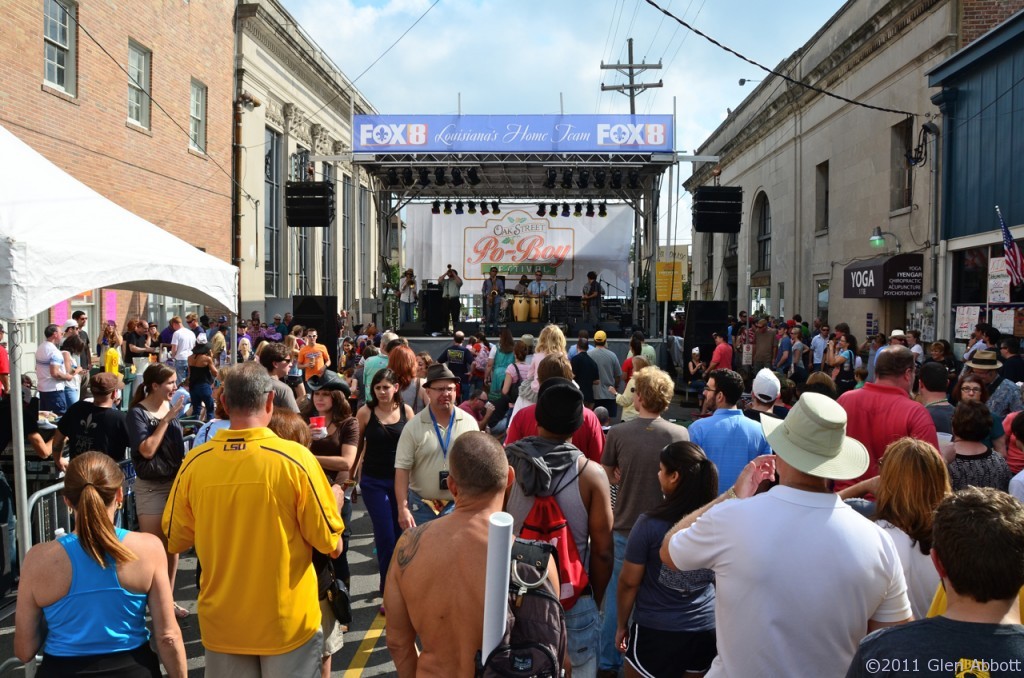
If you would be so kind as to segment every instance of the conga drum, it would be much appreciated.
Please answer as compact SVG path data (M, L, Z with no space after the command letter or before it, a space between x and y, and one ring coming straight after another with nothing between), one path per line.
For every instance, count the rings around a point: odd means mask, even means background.
M530 322L538 322L540 321L542 306L542 299L539 297L534 297L529 299L529 318Z
M529 299L523 295L517 295L514 297L513 308L513 317L516 322L527 322L529 314Z

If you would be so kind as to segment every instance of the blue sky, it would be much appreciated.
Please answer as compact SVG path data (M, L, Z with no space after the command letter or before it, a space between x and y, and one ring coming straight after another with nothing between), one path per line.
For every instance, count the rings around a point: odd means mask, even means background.
M637 113L672 113L675 96L678 150L694 150L754 87L737 85L740 78L761 79L758 69L715 47L663 15L643 0L440 0L401 41L363 75L359 76L433 4L433 0L280 0L293 17L343 71L382 114L453 114L461 108L463 114L629 113L629 99L622 94L600 91L600 84L622 84L626 79L615 71L600 69L600 63L626 62L626 38L634 37L634 60L663 64L663 69L647 71L637 81L665 83L663 87L638 94ZM844 3L837 0L655 0L662 7L752 59L772 68L807 41ZM679 225L689 241L688 218ZM689 174L689 165L681 165L682 174Z

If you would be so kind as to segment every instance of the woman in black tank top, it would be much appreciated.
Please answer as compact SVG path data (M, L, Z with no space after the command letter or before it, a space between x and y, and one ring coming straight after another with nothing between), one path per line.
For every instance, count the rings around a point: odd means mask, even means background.
M357 417L363 437L362 462L356 465L367 510L372 522L380 575L379 591L383 592L384 584L396 541L402 532L398 522L398 508L394 493L395 461L398 441L405 424L413 415L412 409L402 402L397 377L389 368L376 373L372 379L370 401L359 410Z

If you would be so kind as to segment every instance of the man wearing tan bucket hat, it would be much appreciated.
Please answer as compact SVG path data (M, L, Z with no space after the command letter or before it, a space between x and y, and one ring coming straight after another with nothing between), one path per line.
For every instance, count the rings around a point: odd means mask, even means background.
M821 394L805 393L783 421L764 415L761 420L765 436L775 455L759 456L747 465L732 488L712 502L684 518L667 533L660 553L665 565L681 570L712 569L716 576L716 629L719 654L707 676L711 678L726 676L842 676L860 641L869 631L910 621L911 609L899 558L891 538L873 523L863 519L828 489L828 479L858 478L869 465L868 450L859 442L846 436L846 412L836 402ZM759 483L777 471L781 483L768 492L752 497Z

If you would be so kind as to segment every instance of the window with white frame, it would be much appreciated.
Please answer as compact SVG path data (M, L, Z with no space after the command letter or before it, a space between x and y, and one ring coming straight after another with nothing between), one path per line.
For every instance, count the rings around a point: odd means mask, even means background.
M205 153L206 149L207 90L204 84L192 78L191 85L190 108L190 147L201 153Z
M44 0L44 79L47 84L72 95L76 94L76 26L74 20L76 16L77 6L65 0Z
M891 127L891 168L890 191L890 209L894 211L910 207L912 203L912 166L909 159L913 146L913 118L907 119Z
M148 129L150 125L150 84L151 52L135 42L129 41L129 48L128 71L129 75L128 86L128 120L135 124Z

